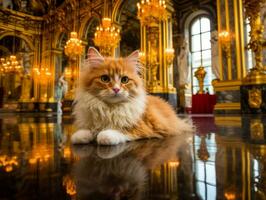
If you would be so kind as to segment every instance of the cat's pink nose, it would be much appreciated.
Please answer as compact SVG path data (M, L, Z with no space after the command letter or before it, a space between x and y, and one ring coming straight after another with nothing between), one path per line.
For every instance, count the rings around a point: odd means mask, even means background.
M113 88L113 90L116 94L121 90L119 88Z

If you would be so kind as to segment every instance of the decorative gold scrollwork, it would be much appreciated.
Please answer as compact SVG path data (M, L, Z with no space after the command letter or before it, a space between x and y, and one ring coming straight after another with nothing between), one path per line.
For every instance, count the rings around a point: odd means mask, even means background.
M249 90L248 97L249 106L252 108L260 108L260 107L262 103L262 93L260 89L252 88L254 89Z
M263 140L264 138L264 127L260 119L255 119L251 121L250 126L250 131L251 139L254 140Z

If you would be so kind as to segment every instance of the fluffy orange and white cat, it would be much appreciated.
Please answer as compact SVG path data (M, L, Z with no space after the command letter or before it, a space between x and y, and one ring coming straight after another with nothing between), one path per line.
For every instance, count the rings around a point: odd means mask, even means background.
M83 144L96 140L98 144L105 145L112 145L145 138L162 138L166 136L180 134L184 132L193 130L193 126L186 121L178 118L175 112L169 104L157 97L146 94L142 79L139 75L139 55L138 51L133 52L131 55L125 58L104 58L95 48L90 47L88 51L88 58L81 74L80 83L75 100L76 104L74 108L75 124L78 129L72 136L71 140L73 144Z

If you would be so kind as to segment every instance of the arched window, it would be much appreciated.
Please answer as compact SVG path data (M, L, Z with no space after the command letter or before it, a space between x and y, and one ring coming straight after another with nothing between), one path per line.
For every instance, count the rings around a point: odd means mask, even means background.
M247 70L250 70L253 66L254 63L253 58L252 52L251 50L246 48L245 50L246 60L246 64ZM245 27L244 25L245 29L244 31L245 35L245 46L249 43L250 39L250 37L249 33L251 29L250 26L249 20L247 18L245 21Z
M204 67L206 72L207 72L204 81L204 89L206 92L206 88L210 92L208 93L213 93L213 88L211 84L211 82L215 77L212 72L211 67L211 36L210 19L205 16L199 16L191 23L190 30L190 46L191 58L190 62L191 66L191 77L192 93L195 94L198 92L199 88L198 82L196 78L194 77L194 73L200 65Z

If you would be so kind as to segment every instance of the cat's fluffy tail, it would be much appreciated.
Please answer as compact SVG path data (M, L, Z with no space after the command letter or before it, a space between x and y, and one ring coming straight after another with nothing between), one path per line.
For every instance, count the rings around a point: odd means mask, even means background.
M191 133L195 131L195 125L194 127L193 123L191 119L185 119L177 118L176 130L176 134L181 134L185 132L187 132Z

